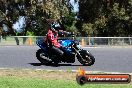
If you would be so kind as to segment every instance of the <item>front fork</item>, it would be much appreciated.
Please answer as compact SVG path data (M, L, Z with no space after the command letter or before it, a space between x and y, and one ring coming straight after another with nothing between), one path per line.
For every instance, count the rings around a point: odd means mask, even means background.
M80 55L79 50L77 50L74 46L73 48L77 54L82 60L83 61L85 61L85 59ZM80 48L80 50L81 50L81 49Z

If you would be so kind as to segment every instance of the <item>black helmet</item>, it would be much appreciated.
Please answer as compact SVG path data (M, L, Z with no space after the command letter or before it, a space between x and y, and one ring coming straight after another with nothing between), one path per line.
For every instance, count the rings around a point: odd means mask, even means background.
M59 23L57 22L53 22L52 24L51 22L50 28L51 26L51 30L55 31L59 31L57 30L61 29L61 27Z

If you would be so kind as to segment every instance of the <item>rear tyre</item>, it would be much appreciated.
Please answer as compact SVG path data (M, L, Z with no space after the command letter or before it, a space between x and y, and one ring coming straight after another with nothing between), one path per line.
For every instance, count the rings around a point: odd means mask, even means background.
M90 66L94 64L95 60L94 56L89 52L85 50L82 51L82 50L80 54L82 56L82 58L80 56L78 56L78 59L81 64L83 64L84 66ZM84 58L82 59L82 58Z
M38 49L40 50L37 50L36 55L37 59L43 64L48 65L52 62L47 58L49 57L46 57L46 55L42 49Z

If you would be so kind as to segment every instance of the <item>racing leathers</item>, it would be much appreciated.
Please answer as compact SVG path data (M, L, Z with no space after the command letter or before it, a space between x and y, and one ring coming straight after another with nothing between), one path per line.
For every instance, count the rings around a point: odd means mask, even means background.
M46 40L47 44L48 44L53 54L54 53L58 55L62 56L64 52L61 50L62 46L58 41L58 33L54 31L53 32L50 28L47 33Z

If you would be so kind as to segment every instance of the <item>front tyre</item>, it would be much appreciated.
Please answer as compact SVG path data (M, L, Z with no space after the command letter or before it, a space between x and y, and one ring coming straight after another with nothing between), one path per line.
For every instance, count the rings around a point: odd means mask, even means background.
M94 64L95 60L94 56L88 51L84 50L82 50L78 53L80 53L81 57L78 55L77 57L79 62L85 66L90 66Z
M40 50L37 50L36 55L37 59L43 64L47 64L46 65L50 64L50 61L46 56L43 50L42 49L38 49Z

